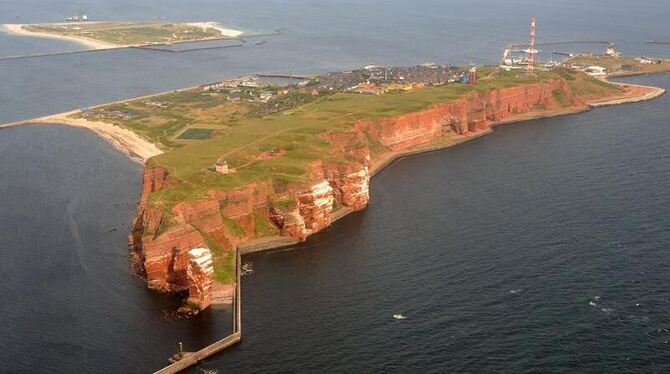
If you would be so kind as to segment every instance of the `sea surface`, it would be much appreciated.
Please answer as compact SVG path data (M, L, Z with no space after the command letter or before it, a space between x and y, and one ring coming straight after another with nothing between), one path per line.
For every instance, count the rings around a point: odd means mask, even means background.
M655 101L593 110L587 113L499 127L491 135L454 148L401 159L373 178L370 208L347 217L295 249L247 256L256 272L243 278L243 343L193 370L217 369L221 372L527 372L570 373L575 372L670 373L670 254L670 146L670 96ZM376 64L451 63L495 63L507 42L526 40L529 16L537 15L539 41L612 40L629 55L670 56L670 47L647 45L646 40L663 40L669 33L666 17L670 8L666 1L558 1L547 4L535 1L325 1L289 0L244 1L12 1L0 0L0 22L56 22L77 11L96 19L212 20L256 34L286 26L283 35L264 38L267 44L176 54L128 50L19 60L0 61L0 124L125 98L256 72L321 72ZM77 372L146 373L163 366L180 341L193 350L230 332L230 310L209 310L193 320L173 320L164 316L179 300L148 291L128 270L126 239L140 191L141 168L88 131L59 126L34 126L0 130L0 361L0 372L65 373ZM0 35L0 57L81 49L72 43ZM625 80L670 88L670 75L654 75ZM596 45L565 45L570 52L603 47ZM400 313L408 317L400 322L391 316Z

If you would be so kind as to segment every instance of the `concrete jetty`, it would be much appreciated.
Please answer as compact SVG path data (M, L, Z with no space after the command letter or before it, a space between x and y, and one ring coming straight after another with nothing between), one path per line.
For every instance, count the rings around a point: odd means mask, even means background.
M238 344L241 340L241 286L240 282L241 278L241 254L238 247L236 250L236 285L233 309L233 329L231 334L195 352L180 352L174 356L179 356L173 363L153 373L156 374L171 374L180 372L192 366L196 365L203 360L232 346Z

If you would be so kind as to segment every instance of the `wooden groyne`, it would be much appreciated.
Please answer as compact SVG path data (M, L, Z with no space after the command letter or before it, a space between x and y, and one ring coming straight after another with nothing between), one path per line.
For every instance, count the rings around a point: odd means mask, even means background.
M171 374L180 372L192 366L196 365L203 360L228 348L239 343L241 340L241 275L241 255L238 247L236 250L236 285L235 294L233 302L233 329L230 335L207 346L195 352L180 352L181 357L175 362L153 373L155 374Z

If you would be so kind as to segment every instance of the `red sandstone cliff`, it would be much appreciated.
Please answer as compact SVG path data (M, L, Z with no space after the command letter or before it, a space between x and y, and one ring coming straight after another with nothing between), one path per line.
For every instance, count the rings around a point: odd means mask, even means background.
M332 213L341 206L360 211L368 205L372 141L389 152L398 152L437 140L446 133L465 135L486 130L496 123L508 119L514 115L535 111L548 111L561 107L555 98L555 92L560 91L564 104L575 108L586 105L569 90L564 80L555 80L495 90L484 94L470 94L458 100L434 106L422 111L392 118L358 121L349 132L323 134L324 138L331 144L332 151L343 156L348 162L337 164L327 164L320 161L313 162L309 178L312 182L305 185L289 186L285 191L274 191L271 184L256 183L230 190L209 190L204 199L178 203L167 214L158 206L149 205L150 194L173 185L166 171L159 168L145 169L143 188L137 216L129 240L132 267L145 277L150 288L170 292L181 291L189 293L188 303L198 309L206 308L210 304L213 274L207 264L200 264L191 252L195 248L212 247L215 259L239 244L254 239L257 234L257 225L270 226L280 235L293 237L302 241L330 225Z

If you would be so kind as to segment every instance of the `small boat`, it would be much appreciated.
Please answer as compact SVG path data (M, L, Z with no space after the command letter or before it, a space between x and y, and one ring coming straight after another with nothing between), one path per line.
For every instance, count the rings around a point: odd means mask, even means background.
M241 271L242 271L241 275L245 275L253 273L252 263L248 262L244 262L241 266Z
M407 319L407 317L401 314L395 314L394 313L393 318L397 320L402 320Z

